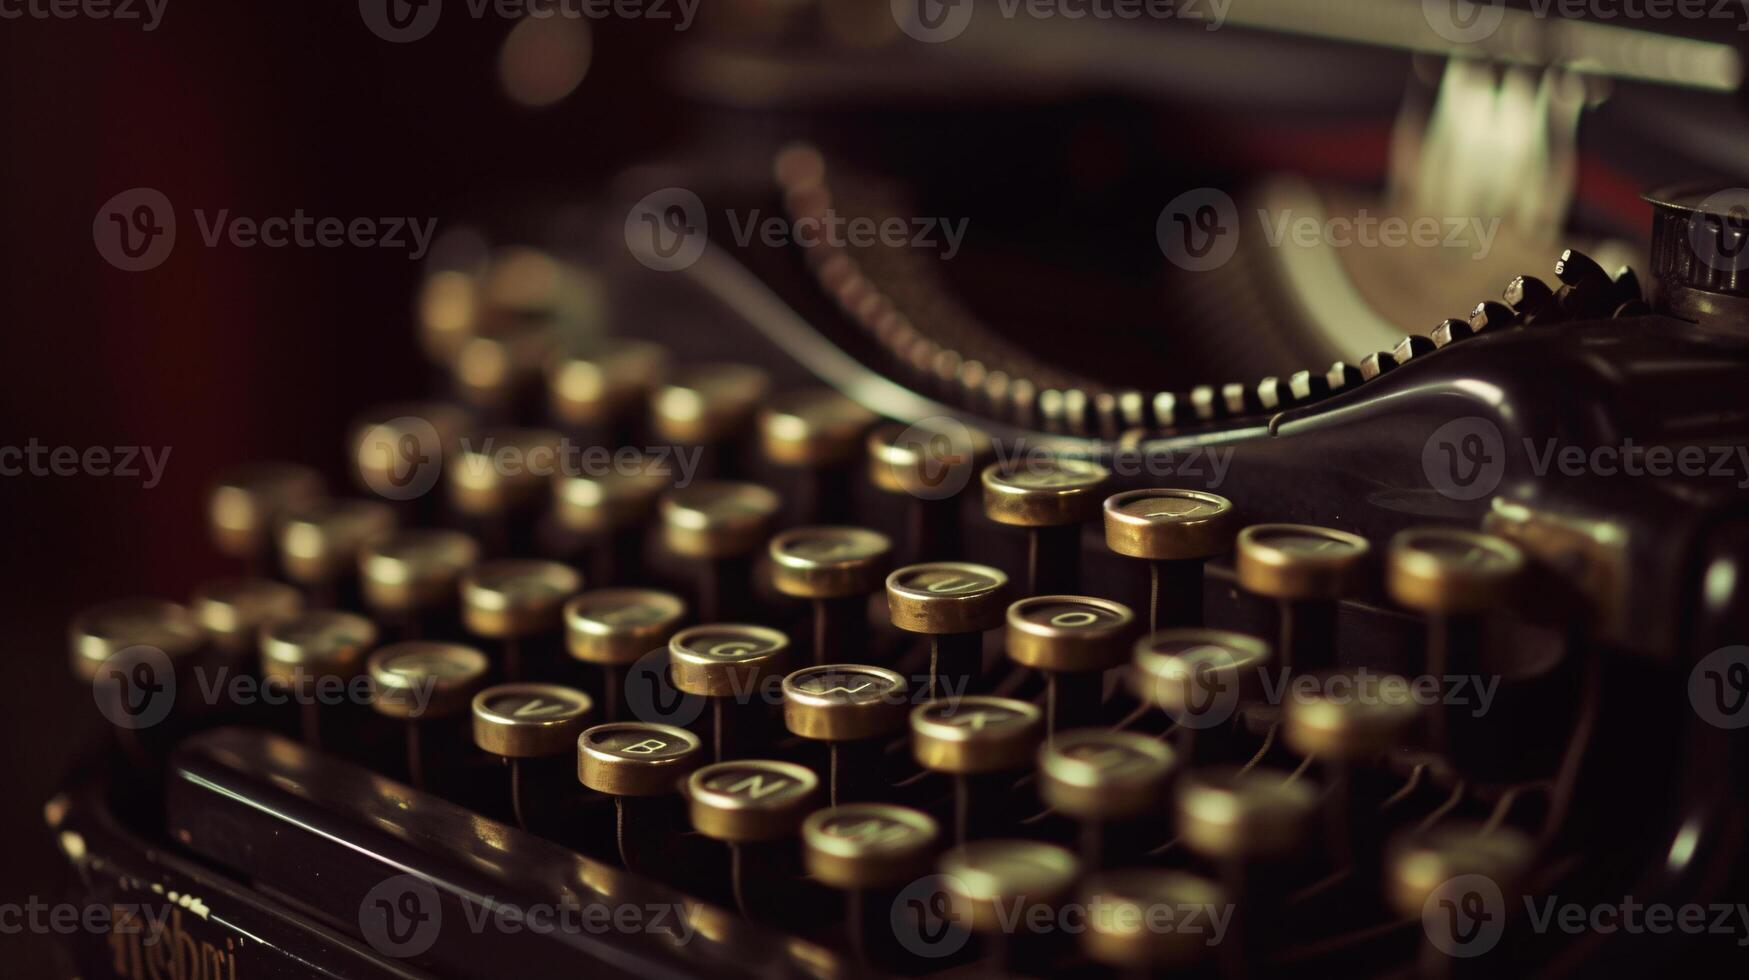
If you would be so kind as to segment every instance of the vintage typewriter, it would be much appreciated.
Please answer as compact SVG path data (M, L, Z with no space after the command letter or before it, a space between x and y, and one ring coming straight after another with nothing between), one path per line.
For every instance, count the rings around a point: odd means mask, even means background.
M1194 22L1152 35L980 22L965 34L975 71L900 36L882 4L754 4L682 49L674 77L709 113L698 142L560 207L498 210L440 244L415 302L433 400L370 410L325 461L238 462L207 498L214 544L236 567L183 602L138 598L95 604L71 625L72 658L115 736L45 809L85 900L113 913L71 951L84 978L1038 975L1628 975L1741 957L1749 672L1749 531L1735 453L1749 435L1745 194L1722 182L1653 193L1650 250L1575 189L1573 131L1600 77L1707 89L1732 49L1656 34L1571 59L1421 60L1366 202L1252 159L1242 187L1208 193L1221 164L1186 162L1167 130L1239 153L1262 116L1205 124L1135 90L1228 81L1292 54L1295 78L1403 70L1398 15L1348 19L1265 3L1234 7L1244 38L1208 43ZM1437 246L1366 255L1265 240L1250 212L1357 216L1505 215L1493 259L1454 261ZM1526 145L1475 142L1504 123L1474 116L1479 96L1536 113ZM1369 48L1315 44L1348 29Z

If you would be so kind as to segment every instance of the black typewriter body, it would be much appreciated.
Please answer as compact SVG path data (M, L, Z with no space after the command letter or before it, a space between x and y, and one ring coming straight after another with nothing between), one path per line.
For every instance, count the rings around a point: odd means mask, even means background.
M1101 94L1006 105L973 88L972 108L881 104L876 96L716 111L696 144L489 234L494 246L434 264L419 299L433 392L471 435L545 427L574 447L698 449L696 479L775 491L754 543L703 551L676 534L716 535L762 497L679 516L656 498L606 530L567 522L560 474L523 497L456 488L457 445L441 424L381 458L443 465L423 493L383 493L363 452L381 426L334 434L349 476L398 528L459 527L478 544L454 575L510 558L557 562L581 577L558 598L628 587L677 595L686 609L637 657L588 661L555 604L527 627L480 626L466 588L392 616L357 564L363 537L340 559L286 545L297 508L217 543L251 577L295 584L298 605L238 639L213 632L141 675L139 646L171 633L74 626L106 655L82 655L106 712L166 706L150 723L121 723L45 809L84 903L114 917L68 944L78 976L127 978L705 976L1626 976L1743 962L1749 752L1732 720L1747 713L1749 562L1749 323L1736 274L1742 215L1660 196L1650 260L1624 276L1571 249L1462 316L1386 351L1351 350L1330 366L1319 341L1271 342L1285 308L1276 283L1161 272L1152 207L1139 218L1116 210L1162 164L1194 186L1171 140L1136 136L1161 110ZM1041 760L968 776L922 760L916 720L857 739L803 735L786 693L731 703L682 690L674 635L719 623L778 630L787 645L762 680L836 662L890 668L908 682L905 714L923 709L922 687L1024 702L1046 718L1035 755L1082 730L1133 734L1171 749L1142 809L1089 817L1125 785L1047 798ZM499 754L483 749L478 693L514 680L581 692L585 724L673 724L699 743L669 792L611 793L579 783L579 751ZM931 821L928 871L839 888L796 826L835 802L900 806ZM720 219L950 212L995 215L958 267L882 246L764 245ZM1263 642L1262 693L1224 659L1208 670L1243 689L1227 718L1204 729L1171 711L1145 656L1151 623ZM365 615L375 625L335 676L373 687L319 706L275 703L259 681L272 628L324 608ZM1196 949L1114 926L1104 947L1053 916L1121 882L1213 895L1236 931ZM703 792L684 777L721 759L800 764L820 784L782 832L740 838L700 823ZM1046 668L1015 655L1015 607L1036 596L1090 597L1123 608L1122 657L1082 671ZM1215 496L1225 537L1190 562L1114 552L1108 498L1149 489ZM773 535L815 527L867 529L885 537L880 584L810 601L778 586ZM973 630L903 627L889 574L931 562L975 563L1005 576L996 618ZM414 641L478 647L486 664L448 712L387 712L369 653ZM1101 471L1076 518L999 519L984 470L1018 460ZM1048 913L1043 927L988 926L974 891L1034 880L997 862L984 877L936 858L994 840L1046 846L1059 882L1013 896ZM1432 677L1434 696L1411 715L1316 714L1268 684L1333 677ZM803 389L865 415L842 453L803 463L774 449L768 414ZM695 440L667 437L720 409L704 382L662 402L687 368L726 362L756 367L765 380L725 429ZM623 386L636 396L590 419L559 417L552 364L588 363L594 391ZM980 143L1042 146L1034 159L992 179L915 150L931 141L970 153ZM1702 912L1711 929L1605 929L1595 913L1624 903ZM925 493L895 491L867 446L890 428L911 440ZM1279 526L1337 532L1341 572L1244 530ZM1505 571L1402 557L1420 540L1461 542L1512 566ZM1293 804L1199 781L1213 770L1289 783ZM1439 893L1439 878L1489 869L1495 899ZM1229 837L1186 828L1197 793L1238 827ZM657 345L670 376L606 353L625 340ZM576 314L544 277L576 275L600 309ZM1105 171L1087 177L1074 148L1116 141ZM521 261L537 284L492 294L494 276ZM1725 272L1696 257L1708 239L1730 254ZM706 202L708 234L670 189ZM1194 669L1171 683L1225 696ZM1071 284L1087 291L1084 307L1048 300ZM227 474L214 501L257 487ZM1049 657L1082 650L1047 630ZM505 585L487 614L524 601ZM938 869L959 879L916 891ZM462 293L471 315L443 318Z

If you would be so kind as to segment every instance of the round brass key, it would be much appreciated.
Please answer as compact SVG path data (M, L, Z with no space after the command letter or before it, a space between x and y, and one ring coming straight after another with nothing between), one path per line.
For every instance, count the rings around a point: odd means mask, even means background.
M703 741L689 731L671 726L640 722L613 722L588 728L578 737L578 779L587 788L614 796L658 796L676 792L687 775L704 761Z
M446 529L418 528L397 530L368 542L360 554L359 563L363 595L368 606L382 617L400 619L409 631L416 627L421 613L443 607L456 600L459 578L479 560L479 547L473 538L461 532Z
M1416 720L1420 706L1414 698L1408 681L1396 675L1367 673L1334 673L1305 676L1305 680L1316 680L1305 692L1290 686L1284 712L1284 732L1288 746L1301 754L1351 761L1380 753L1396 745L1407 728Z
M1334 600L1351 594L1358 586L1371 550L1367 540L1357 535L1328 528L1288 524L1252 525L1239 532L1237 569L1239 584L1249 591L1281 600Z
M671 490L659 499L666 545L676 554L691 558L715 559L744 556L756 550L765 540L781 505L778 494L757 484L725 481L700 481L688 487Z
M594 704L586 693L558 685L531 683L513 683L494 686L475 695L472 702L474 742L483 751L507 758L540 758L570 753Z
M763 370L750 365L731 363L685 365L671 370L651 395L651 423L658 439L670 443L708 445L722 442L744 430L769 389L769 377Z
M1304 841L1319 799L1316 788L1303 779L1293 779L1277 770L1259 768L1243 773L1229 766L1190 770L1180 779L1176 799L1178 828L1188 848L1202 855L1219 860L1237 861L1278 858L1296 850Z
M1074 591L1079 581L1079 525L1098 515L1103 491L1110 474L1104 467L1092 462L1060 457L1027 458L1009 464L993 463L982 471L984 513L996 523L1025 528L1028 535L1027 594L1049 591Z
M1202 625L1203 562L1230 551L1237 526L1232 502L1219 495L1202 491L1175 489L1147 489L1118 493L1106 499L1103 506L1106 541L1109 548L1116 553L1150 562L1150 603L1148 625L1150 633L1161 626L1161 605L1165 606L1164 625L1178 627Z
M993 452L993 443L987 434L948 417L934 417L909 426L897 423L877 427L866 438L869 481L879 490L908 497L907 532L907 554L912 561L926 561L951 557L959 552L958 498Z
M520 640L559 629L564 603L582 588L582 577L563 563L528 559L503 559L479 564L462 576L460 583L463 623L475 635L503 641L505 676L514 679L521 675Z
M737 612L748 604L746 592L751 575L749 559L767 539L782 504L778 494L758 484L724 481L701 481L669 491L659 499L664 543L671 552L684 558L700 559L697 605L701 618L709 620Z
M364 669L366 654L376 645L379 633L374 623L361 615L333 610L314 610L264 624L258 634L262 674L267 683L293 693L298 704L304 742L320 747L321 706L310 686L327 679L344 682L353 679Z
M616 840L622 863L628 870L637 868L638 842L656 839L670 818L661 798L679 793L687 777L705 761L702 740L683 728L642 722L611 722L586 729L577 739L577 777L584 787L613 797L616 810Z
M671 673L675 687L683 692L710 698L713 721L713 755L720 760L725 750L725 702L731 699L746 701L755 697L761 678L782 672L786 667L789 649L788 638L781 632L762 626L743 624L704 624L681 630L669 642ZM751 704L742 704L742 710L756 710Z
M1095 821L1125 819L1151 812L1164 800L1177 763L1174 752L1159 740L1134 733L1101 729L1082 729L1063 733L1039 750L1040 789L1045 802L1054 808L1073 817Z
M444 468L451 501L458 512L472 517L499 519L512 512L526 510L544 502L550 479L561 470L559 452L564 439L558 432L546 429L494 429L477 438L462 440L453 462Z
M1082 890L1088 911L1087 929L1081 934L1081 947L1093 961L1121 970L1169 970L1191 966L1209 957L1217 938L1213 925L1230 902L1221 887L1204 878L1181 871L1144 869L1104 872L1091 878ZM1163 929L1157 919L1160 910L1169 910L1174 916Z
M1524 568L1524 556L1518 547L1504 538L1451 528L1407 529L1394 537L1386 555L1386 587L1392 598L1405 607L1431 615L1456 615L1480 613L1505 602Z
M760 429L763 453L770 462L779 466L819 467L842 463L854 458L861 448L865 433L876 420L874 414L830 387L788 391L770 399L760 413Z
M903 730L910 707L906 678L888 669L863 665L837 664L807 667L787 675L782 682L786 728L797 736L829 743L830 761L828 781L828 805L838 805L841 785L867 782L855 777L878 771L881 757L864 753L841 754L840 743L860 742L866 748L872 740ZM841 779L840 768L852 770Z
M294 511L287 515L279 530L281 563L288 577L314 590L318 605L332 601L335 582L356 572L358 557L367 542L394 529L396 522L394 510L385 503L361 500L330 500Z
M295 616L303 607L303 597L294 587L270 579L250 578L234 578L208 582L197 588L191 597L188 608L218 649L232 655L252 653L263 625Z
M861 653L867 628L864 597L880 588L888 571L892 543L885 535L864 528L833 526L799 527L774 536L768 545L775 588L783 594L810 600L813 605L813 659L818 664L828 659L828 648L836 658L848 659Z
M610 338L581 353L559 353L547 363L547 377L551 410L554 417L572 426L587 427L611 426L642 402L655 387L667 367L667 353L660 345L636 339Z
M366 654L376 643L379 631L370 620L354 613L332 610L313 610L262 626L260 641L263 674L269 681L293 688L310 678L323 677L351 678L363 670Z
M1028 702L1005 698L972 695L931 701L915 708L910 715L913 756L923 768L951 775L954 785L954 842L965 843L974 818L993 814L994 803L1007 788L1008 774L1031 767L1044 734L1042 711ZM992 785L1000 779L1004 785Z
M1061 733L1041 748L1038 756L1040 796L1048 806L1081 822L1081 858L1089 869L1103 866L1107 855L1106 824L1131 820L1157 811L1166 797L1170 782L1178 766L1174 752L1160 740L1138 734L1101 729L1082 729Z
M468 425L468 416L460 407L440 402L417 402L380 406L354 423L350 442L354 471L361 487L389 500L409 500L423 496L434 487L447 459L453 455L459 440Z
M283 463L256 463L235 468L222 475L209 493L208 510L213 540L220 551L228 555L259 563L269 555L279 524L288 513L312 507L326 495L324 481L314 469L300 465Z
M1141 700L1161 708L1178 726L1178 750L1188 758L1193 752L1193 733L1230 723L1243 701L1257 699L1272 654L1267 641L1231 631L1197 628L1182 628L1157 631L1138 640L1133 650L1133 666L1130 677L1131 691Z
M117 654L134 647L146 647L161 652L173 666L199 652L206 638L199 624L185 607L171 602L152 599L125 599L110 601L84 609L74 617L68 630L73 670L82 681L98 680L106 662Z
M1440 898L1457 899L1459 894L1445 894L1467 876L1480 876L1490 881L1508 901L1517 889L1536 854L1533 843L1525 833L1508 826L1490 828L1478 823L1451 821L1420 832L1410 831L1399 834L1387 848L1385 897L1392 908L1405 917L1422 917L1430 903Z
M1082 867L1071 852L1052 844L1021 840L992 840L970 843L946 852L938 863L954 916L977 932L998 933L1018 922L1025 922L1038 906L1048 907L1054 920L1055 906L1069 896Z
M903 567L890 574L885 582L892 625L904 631L929 635L931 648L928 697L936 698L944 666L956 676L969 677L981 668L983 632L1001 625L1008 600L1008 577L1001 571L985 565L954 562L934 562Z
M510 790L513 814L519 826L527 828L528 805L522 760L562 756L573 752L593 705L588 695L570 688L551 684L512 683L492 687L478 693L472 700L472 729L474 742L480 749L507 760L510 773Z
M371 706L380 714L405 722L408 777L416 788L423 788L425 782L421 722L452 717L467 708L490 667L486 655L470 647L439 642L409 641L383 646L368 658L367 669L376 692Z
M1278 654L1284 666L1296 670L1334 666L1335 658L1336 600L1359 591L1372 549L1364 537L1332 529L1294 524L1265 524L1246 527L1237 538L1237 579L1242 588L1278 601Z
M1102 692L1100 672L1128 660L1135 630L1134 616L1126 606L1109 600L1082 596L1050 595L1016 601L1007 610L1006 644L1008 656L1018 664L1044 672L1048 682L1046 720L1047 740L1059 723L1080 724L1098 712Z
M560 474L554 481L554 513L562 525L575 532L586 534L605 534L645 521L654 514L659 495L674 484L672 469L665 460L641 454L621 456L617 455L609 468Z
M940 836L935 819L909 807L866 803L835 806L809 813L801 828L806 868L818 880L831 887L850 890L885 887L905 883L930 872Z
M1484 615L1492 608L1507 605L1510 595L1523 579L1525 562L1521 549L1504 538L1452 528L1432 527L1406 530L1396 535L1387 551L1385 583L1389 594L1397 603L1423 614L1426 619L1425 675L1437 678L1478 674L1489 638ZM1488 743L1466 737L1477 723L1466 708L1444 704L1427 713L1429 748L1445 754L1456 743L1478 751Z

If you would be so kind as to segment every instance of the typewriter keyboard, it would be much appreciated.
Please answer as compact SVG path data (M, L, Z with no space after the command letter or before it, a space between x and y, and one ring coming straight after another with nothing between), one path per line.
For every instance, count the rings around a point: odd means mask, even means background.
M1593 678L1562 652L1582 628L1521 623L1511 611L1532 570L1514 542L1450 522L1373 537L1247 492L1204 471L1162 479L978 427L969 416L884 421L835 389L783 383L773 371L630 335L564 347L545 326L554 309L500 308L535 271L554 280L533 300L559 306L570 269L534 253L511 252L484 275L438 274L424 289L426 342L457 368L443 399L370 412L345 439L351 494L302 464L258 462L227 473L209 497L213 543L238 569L179 603L130 599L90 608L71 627L75 668L109 694L123 755L164 784L164 832L176 846L381 962L435 974L568 975L568 962L645 975L1109 975L1458 974L1466 950L1498 941L1519 893L1550 887L1576 858L1563 835ZM569 902L580 919L573 936L534 929L536 904L563 919ZM589 929L590 912L629 916L606 932Z

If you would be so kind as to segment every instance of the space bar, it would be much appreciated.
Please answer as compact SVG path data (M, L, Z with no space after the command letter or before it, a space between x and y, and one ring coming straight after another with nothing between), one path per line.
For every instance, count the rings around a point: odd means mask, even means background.
M445 975L543 977L597 975L655 978L734 975L769 976L795 972L789 945L779 936L663 887L586 858L543 839L281 738L253 730L230 728L199 734L182 743L172 757L165 797L169 837L202 856L309 908L386 954Z

